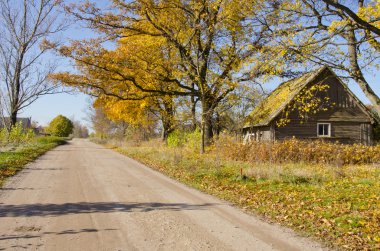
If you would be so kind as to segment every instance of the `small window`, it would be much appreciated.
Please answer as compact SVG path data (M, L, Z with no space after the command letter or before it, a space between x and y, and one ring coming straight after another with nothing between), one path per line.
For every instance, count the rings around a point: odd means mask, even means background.
M318 137L330 137L331 135L331 124L329 123L318 123L317 126L317 133Z

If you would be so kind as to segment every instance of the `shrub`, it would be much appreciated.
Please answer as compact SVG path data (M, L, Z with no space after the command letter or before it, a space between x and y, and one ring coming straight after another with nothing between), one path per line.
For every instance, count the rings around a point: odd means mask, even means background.
M167 144L168 146L173 148L182 147L184 145L185 141L185 134L178 130L174 130L174 131L170 133L167 139Z
M9 144L18 145L22 143L27 143L34 139L35 135L33 130L29 129L25 130L23 127L21 122L16 123L12 128L9 132L6 128L1 129L0 132L0 144L5 145Z
M59 115L53 119L50 123L47 129L47 130L51 135L61 137L68 137L73 131L73 125L72 121L65 117L66 116Z
M35 138L35 131L34 133L33 129L29 129L25 131L23 135L23 140L24 142L28 142Z
M186 134L185 137L187 142L186 143L186 147L190 150L198 152L200 151L201 141L201 133L199 129L198 129L194 131Z
M13 143L18 144L23 141L24 130L23 129L21 122L15 124L11 129L8 136L8 141Z
M198 129L192 132L185 132L177 130L173 131L168 137L167 141L167 145L172 148L185 147L189 150L194 151L198 151L200 150L201 138L201 134L199 130Z

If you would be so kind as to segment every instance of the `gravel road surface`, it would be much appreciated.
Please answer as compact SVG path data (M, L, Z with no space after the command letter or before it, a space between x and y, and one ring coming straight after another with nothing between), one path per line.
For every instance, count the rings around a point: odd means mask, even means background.
M108 149L85 140L74 139L66 145L60 146L44 155L6 183L0 191L0 250L176 250L323 250L322 246L305 238L301 238L288 229L266 223L255 217L246 214L225 202L185 186L133 160Z

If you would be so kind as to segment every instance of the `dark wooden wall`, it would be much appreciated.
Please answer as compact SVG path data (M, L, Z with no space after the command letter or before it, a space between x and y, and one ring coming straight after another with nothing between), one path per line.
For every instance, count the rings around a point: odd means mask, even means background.
M372 125L369 123L347 122L329 122L331 125L331 137L322 139L335 142L346 143L360 143L368 145L373 144ZM293 137L301 139L318 139L317 132L317 123L320 123L320 121L309 121L303 124L297 123L290 123L283 127L276 127L275 132L275 139L280 140L288 139Z

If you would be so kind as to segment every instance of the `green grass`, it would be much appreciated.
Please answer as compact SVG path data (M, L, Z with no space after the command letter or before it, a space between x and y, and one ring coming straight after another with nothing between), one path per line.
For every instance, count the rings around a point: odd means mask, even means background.
M34 160L46 152L55 147L59 145L65 144L65 139L57 137L39 137L32 139L29 143L12 148L0 153L0 188L6 178L14 175L24 167L28 163Z
M349 166L333 166L301 163L275 164L253 164L246 162L228 160L220 157L220 154L212 153L202 155L182 149L171 149L163 146L159 148L155 147L139 146L141 147L131 147L117 148L118 151L140 161L157 170L186 184L234 203L249 212L261 215L269 221L273 221L292 228L305 235L311 236L332 246L348 250L375 250L380 249L380 171L379 166L371 165Z

